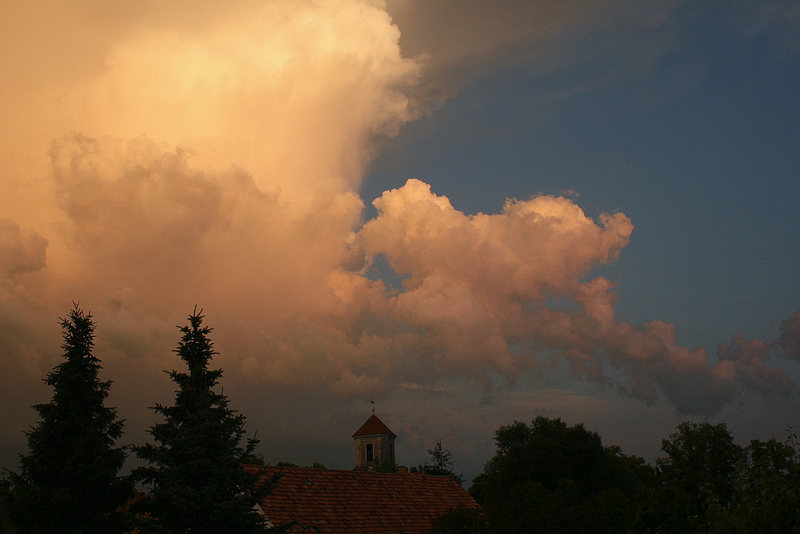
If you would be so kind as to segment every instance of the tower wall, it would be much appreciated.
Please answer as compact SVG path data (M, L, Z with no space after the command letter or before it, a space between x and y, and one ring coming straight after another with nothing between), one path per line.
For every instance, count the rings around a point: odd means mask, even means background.
M394 445L395 437L387 434L378 434L376 435L367 435L359 436L354 438L355 456L355 462L356 468L374 468L386 463L396 464ZM368 459L368 445L372 445L372 459Z

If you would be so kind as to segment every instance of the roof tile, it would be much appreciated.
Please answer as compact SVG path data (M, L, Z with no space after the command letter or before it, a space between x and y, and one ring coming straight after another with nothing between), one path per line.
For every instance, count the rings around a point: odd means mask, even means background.
M387 434L396 437L396 436L378 417L373 414L369 418L352 436L353 437L368 435Z
M336 470L267 467L263 476L270 477L278 473L280 477L277 487L260 503L269 520L277 525L297 520L297 525L289 532L298 533L306 526L315 524L323 534L423 534L431 528L431 520L452 508L463 506L474 508L480 507L459 484L449 477L432 476L423 473L397 474ZM251 466L247 469L257 470L258 466Z

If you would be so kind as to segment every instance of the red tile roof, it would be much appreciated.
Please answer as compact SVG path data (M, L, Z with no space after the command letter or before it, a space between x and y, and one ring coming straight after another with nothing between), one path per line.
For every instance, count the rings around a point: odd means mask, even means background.
M276 488L262 502L262 508L271 522L276 525L297 521L290 533L300 533L304 527L314 524L322 534L423 534L431 528L431 520L452 508L463 506L474 508L480 507L459 484L449 477L432 476L423 473L397 474L321 469L267 467L267 477L279 472L281 477Z
M387 434L396 437L396 436L378 417L373 414L369 418L351 437L354 437L366 435Z

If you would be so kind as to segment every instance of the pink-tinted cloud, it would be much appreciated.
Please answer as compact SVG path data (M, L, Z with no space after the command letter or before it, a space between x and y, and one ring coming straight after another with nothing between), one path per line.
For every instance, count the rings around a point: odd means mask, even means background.
M487 381L491 370L511 378L526 368L536 367L535 359L513 355L511 345L524 340L530 329L527 324L530 305L541 306L551 294L571 298L582 291L581 278L593 265L612 261L627 242L632 226L625 215L602 216L602 227L585 216L580 208L567 199L542 195L527 201L508 201L502 214L466 216L452 207L447 198L434 195L426 184L412 179L403 188L385 193L375 203L380 215L364 226L359 235L369 255L383 254L397 274L405 277L405 291L391 299L392 311L398 320L420 329L441 354L441 365L448 369L458 369L472 377Z
M615 319L613 284L601 277L585 279L594 266L616 261L634 229L624 214L603 214L593 221L570 199L546 195L507 201L501 213L467 216L416 179L374 201L379 216L357 228L363 204L354 193L330 194L314 202L304 214L276 193L266 194L244 169L202 170L193 166L191 153L141 137L129 140L71 135L55 142L50 149L55 197L66 218L61 232L75 259L50 271L53 279L90 300L107 325L109 351L166 366L168 345L171 329L152 326L175 317L175 303L192 299L221 315L220 342L225 345L231 373L249 381L322 388L339 398L366 398L387 393L401 384L425 387L442 379L460 378L480 384L486 392L515 380L556 356L566 358L573 373L650 402L666 397L681 413L712 413L747 389L763 395L788 392L794 385L785 372L769 365L767 344L738 338L718 351L719 363L710 362L708 350L682 347L673 326L656 320L638 328ZM398 293L365 276L377 255L383 255L405 285Z
M717 364L710 361L708 350L682 347L673 326L657 320L638 328L615 319L613 284L601 277L582 281L593 266L616 260L633 229L630 220L622 214L602 215L598 224L590 219L570 199L542 195L526 201L508 201L502 214L467 216L453 208L445 197L435 196L426 184L413 180L400 189L384 193L375 203L380 215L365 225L359 235L368 254L384 254L395 272L404 277L404 292L392 298L395 318L418 329L440 353L438 368L447 374L455 372L486 382L493 371L510 379L537 366L549 353L568 359L572 372L602 384L611 385L651 403L665 396L683 413L712 413L746 389L765 395L789 392L794 385L784 371L768 365L768 345L755 339L746 343L734 337L734 349L720 348ZM560 308L549 305L553 297L572 304ZM621 370L623 378L608 372L610 368Z

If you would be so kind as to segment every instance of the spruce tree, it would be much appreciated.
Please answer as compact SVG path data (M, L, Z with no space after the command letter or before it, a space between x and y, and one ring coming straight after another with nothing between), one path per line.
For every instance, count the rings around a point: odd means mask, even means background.
M101 367L97 358L92 355L95 324L90 313L84 313L76 303L66 319L62 319L65 361L55 367L44 381L55 390L51 402L34 406L42 420L27 432L29 454L20 456L20 473L11 473L12 491L7 497L7 511L20 533L59 534L122 533L124 529L118 509L131 497L132 485L118 474L125 460L126 454L124 447L114 447L115 441L121 436L123 424L117 417L115 409L103 406L112 382L99 380L98 373Z
M431 461L418 466L412 466L410 472L424 472L431 475L438 476L448 476L454 479L459 485L463 485L464 481L463 474L456 474L453 470L454 463L452 459L452 454L449 449L443 449L441 440L437 439L433 449L427 449L428 454L431 456Z
M168 374L179 387L173 406L156 405L154 411L164 416L164 422L154 425L149 432L157 443L135 448L136 454L150 465L136 470L133 476L150 486L150 494L135 507L142 532L240 534L259 532L283 532L279 528L268 529L263 516L256 509L257 501L271 490L276 481L264 478L258 470L245 470L242 465L251 457L258 440L248 438L246 447L241 446L244 433L245 417L229 408L227 397L213 390L222 374L221 370L209 370L208 366L215 352L209 338L210 328L202 326L203 316L196 309L189 317L189 325L179 328L183 335L175 351L188 367L188 374L173 370Z

